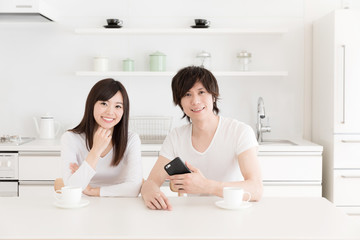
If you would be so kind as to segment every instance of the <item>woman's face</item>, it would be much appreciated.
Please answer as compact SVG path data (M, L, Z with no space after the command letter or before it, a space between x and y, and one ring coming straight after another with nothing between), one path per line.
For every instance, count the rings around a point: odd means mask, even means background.
M122 95L119 90L112 98L106 101L97 101L94 106L94 116L95 120L100 127L107 129L113 129L115 125L119 123L123 115L123 99Z
M181 100L181 105L186 115L191 118L192 121L197 120L204 120L208 119L208 117L213 115L213 99L212 94L208 92L201 82L196 82L193 87L189 90Z

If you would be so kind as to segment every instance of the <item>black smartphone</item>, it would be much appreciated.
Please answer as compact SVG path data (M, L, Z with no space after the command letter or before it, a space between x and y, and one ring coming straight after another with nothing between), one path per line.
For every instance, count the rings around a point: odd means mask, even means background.
M191 173L191 172L189 169L179 157L177 157L170 162L164 166L165 171L171 176L172 175L180 174Z

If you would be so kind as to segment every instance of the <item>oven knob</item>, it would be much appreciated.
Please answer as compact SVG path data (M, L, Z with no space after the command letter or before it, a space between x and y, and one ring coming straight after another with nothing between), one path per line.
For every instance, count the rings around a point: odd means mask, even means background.
M7 167L9 167L10 169L11 165L11 161L7 161Z

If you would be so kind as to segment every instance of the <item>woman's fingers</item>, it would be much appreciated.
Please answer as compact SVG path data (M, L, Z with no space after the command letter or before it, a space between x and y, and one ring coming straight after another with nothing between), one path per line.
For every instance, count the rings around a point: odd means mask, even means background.
M106 129L99 127L96 132L95 135L101 136L102 137L107 138L111 137L111 130L107 129Z
M72 174L76 172L78 170L79 166L75 163L70 163L69 166L70 169Z

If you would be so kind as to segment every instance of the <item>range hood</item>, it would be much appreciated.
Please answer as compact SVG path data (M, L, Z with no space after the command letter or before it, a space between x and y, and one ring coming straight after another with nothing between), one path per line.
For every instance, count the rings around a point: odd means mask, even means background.
M0 22L53 22L51 11L52 12L46 1L32 0L0 0Z

